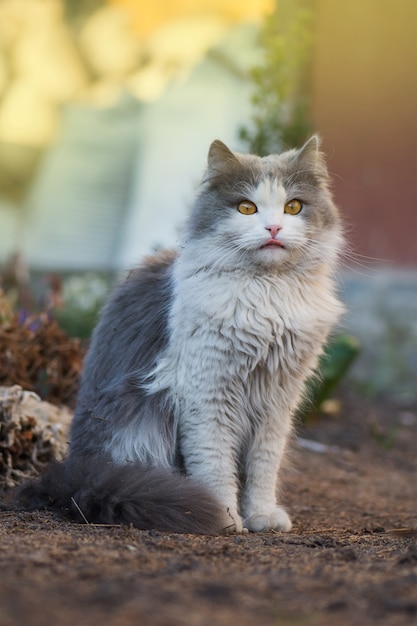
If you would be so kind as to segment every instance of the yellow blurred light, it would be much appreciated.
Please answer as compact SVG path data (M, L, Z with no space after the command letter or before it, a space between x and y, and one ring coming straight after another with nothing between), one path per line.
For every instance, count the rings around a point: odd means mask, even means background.
M56 129L59 105L71 99L86 84L87 74L77 53L65 23L62 2L58 0L3 0L0 4L0 42L7 50L7 80L3 87L2 99L0 103L0 140L24 145L41 146L50 141ZM0 67L0 90L2 80Z
M150 63L144 68L138 71L129 77L126 84L130 92L140 100L148 102L154 101L163 95L169 81L169 77L164 70L158 63L154 62Z
M165 22L184 17L217 15L229 22L250 21L258 21L265 15L272 12L275 4L274 0L162 0L146 3L135 0L108 0L109 4L124 7L131 15L133 25L137 33L143 36L147 36Z
M26 76L32 81L44 92L45 96L57 102L64 102L74 95L83 85L86 80L86 73L80 61L75 53L71 42L62 24L53 22L48 29L45 26L42 30L28 27L16 46L14 54L14 66L16 74L21 77Z
M81 32L80 41L84 52L90 64L99 75L109 75L122 77L135 68L139 61L142 49L141 42L132 28L132 22L129 14L117 7L105 7L95 12L86 22Z
M0 96L1 98L2 93L5 89L8 81L8 72L5 60L1 50L0 51Z
M227 28L224 22L217 18L201 18L195 17L175 20L162 25L148 39L146 49L147 57L151 60L144 66L139 68L129 79L127 84L129 89L139 99L149 101L155 100L162 95L168 84L173 80L185 80L193 67L203 59L208 50L218 42L225 34Z
M3 99L0 111L0 141L32 146L41 146L49 142L55 133L57 121L57 114L56 107L34 83L26 79L18 79L13 82Z
M149 39L147 49L150 57L167 62L171 62L180 64L190 62L196 62L203 58L208 49L217 43L224 35L226 31L226 25L220 20L216 18L209 18L195 17L175 20L162 25Z
M74 38L66 24L63 0L0 0L0 140L31 145L45 145L53 136L59 115L58 105L77 98L105 106L117 99L123 89L128 89L140 99L149 101L159 98L172 81L186 78L194 66L202 60L207 52L227 35L227 29L236 22L259 20L268 12L273 10L274 0L158 0L148 3L137 0L109 0L87 18L78 38ZM83 62L76 46L81 46L81 53L87 63ZM88 76L91 67L96 79ZM2 50L7 50L7 57L2 55Z

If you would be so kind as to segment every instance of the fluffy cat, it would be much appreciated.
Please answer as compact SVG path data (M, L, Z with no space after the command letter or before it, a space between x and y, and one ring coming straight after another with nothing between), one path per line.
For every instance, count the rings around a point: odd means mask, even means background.
M164 251L146 259L119 284L102 312L85 363L66 461L51 466L39 481L24 486L19 501L26 508L49 507L80 521L131 524L142 529L200 533L289 530L292 523L284 508L277 503L279 471L292 427L292 417L302 397L306 378L312 374L329 332L342 311L332 278L343 241L339 216L328 189L329 178L317 137L312 137L302 148L263 158L231 152L221 141L214 141L209 150L207 170L186 226L183 246L178 253Z

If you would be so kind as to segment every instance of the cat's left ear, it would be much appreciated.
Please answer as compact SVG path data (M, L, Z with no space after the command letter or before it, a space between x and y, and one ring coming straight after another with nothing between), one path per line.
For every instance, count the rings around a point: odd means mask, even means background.
M297 160L303 160L312 164L314 164L320 155L319 149L321 141L318 135L313 135L296 153Z
M215 171L217 172L230 171L231 167L239 165L239 161L235 154L222 142L219 140L214 140L210 147L208 155L208 164L209 170Z
M295 152L294 159L297 161L298 167L309 169L314 171L327 182L328 176L328 172L323 153L320 150L321 141L319 135L313 135L300 149Z

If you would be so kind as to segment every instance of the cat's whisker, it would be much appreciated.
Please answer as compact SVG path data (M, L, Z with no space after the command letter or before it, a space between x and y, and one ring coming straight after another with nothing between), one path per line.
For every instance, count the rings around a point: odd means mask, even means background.
M360 273L357 268L360 268L366 270L368 274L364 273L362 275L371 277L381 264L389 262L389 260L374 257L357 253L347 241L340 253L341 258L349 268L353 271Z
M341 268L347 268L363 276L372 277L375 270L373 266L378 263L378 260L371 257L367 257L356 253L345 243L338 252ZM322 246L324 247L327 245L316 242L312 246L317 246L320 251ZM311 244L307 244L306 248L311 249Z
M393 261L389 260L391 259L374 257L358 253L348 247L347 246L346 250L342 251L343 255L350 258L354 259L358 259L362 261L366 262L370 264L379 265L382 263L389 263Z
M375 274L376 270L373 268L353 260L345 265L345 269L358 275L364 277L371 279Z

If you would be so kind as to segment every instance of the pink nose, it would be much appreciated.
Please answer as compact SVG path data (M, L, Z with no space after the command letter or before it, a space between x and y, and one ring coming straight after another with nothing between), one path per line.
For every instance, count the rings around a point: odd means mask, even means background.
M277 233L281 230L282 226L278 225L267 225L269 226L265 226L265 229L269 231L271 233L271 237L274 238L276 237Z

